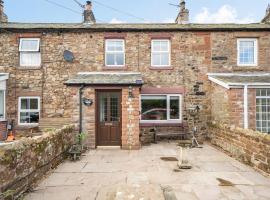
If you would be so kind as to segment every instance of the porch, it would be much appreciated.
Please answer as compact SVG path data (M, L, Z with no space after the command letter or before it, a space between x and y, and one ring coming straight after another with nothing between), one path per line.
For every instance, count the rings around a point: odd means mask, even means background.
M67 161L59 166L56 170L39 184L31 193L26 196L25 200L43 200L48 199L52 200L87 199L148 199L164 199L163 193L163 189L168 186L172 187L177 199L187 199L191 200L206 199L270 199L270 179L261 175L251 168L237 161L209 145L204 145L204 149L193 149L189 151L189 156L193 169L185 171L175 171L177 163L174 161L168 162L161 160L161 157L177 157L177 147L175 143L169 143L165 142L145 147L138 151L122 151L119 149L113 149L105 150L99 149L91 151L84 156L81 161L75 163Z

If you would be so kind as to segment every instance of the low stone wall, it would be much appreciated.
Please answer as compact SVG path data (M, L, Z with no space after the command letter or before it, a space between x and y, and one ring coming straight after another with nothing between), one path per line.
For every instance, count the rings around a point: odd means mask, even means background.
M64 154L75 141L75 135L73 126L67 126L62 129L48 132L45 133L41 136L37 136L32 138L23 138L19 140L12 143L0 145L0 194L6 192L13 193L15 197L20 195L28 189L45 174L53 168L54 168L64 159ZM0 197L1 200L1 194Z
M258 170L268 174L270 174L270 135L255 131L232 127L230 127L227 125L222 125L214 123L210 123L209 126L209 136L211 143L219 147L225 151L229 153L234 157L242 162L251 166Z

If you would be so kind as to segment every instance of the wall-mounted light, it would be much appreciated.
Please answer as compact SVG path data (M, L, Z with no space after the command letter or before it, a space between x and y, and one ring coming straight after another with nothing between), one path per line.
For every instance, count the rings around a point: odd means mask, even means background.
M132 86L129 86L129 90L128 91L129 95L128 96L129 98L133 98L134 97L133 94L133 90Z
M91 106L93 104L93 100L92 99L84 98L83 97L82 101L85 106Z
M188 111L191 116L195 116L198 115L198 114L200 110L200 109L199 105L193 105L195 106L190 106L192 107L188 108Z

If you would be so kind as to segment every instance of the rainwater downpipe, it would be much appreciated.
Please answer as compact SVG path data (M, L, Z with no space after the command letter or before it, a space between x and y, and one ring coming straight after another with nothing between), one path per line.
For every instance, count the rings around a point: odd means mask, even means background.
M80 101L79 106L79 134L81 134L83 130L82 129L82 119L83 121L82 117L83 119L82 112L83 112L82 107L83 107L82 102L83 90L85 87L85 85L81 85L80 89L79 90L79 103Z
M247 129L249 128L248 113L248 86L246 83L244 86L244 128Z

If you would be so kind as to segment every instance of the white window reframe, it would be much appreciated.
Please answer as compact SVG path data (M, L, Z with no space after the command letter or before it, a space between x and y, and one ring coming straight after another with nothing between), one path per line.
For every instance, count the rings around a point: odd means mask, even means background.
M40 38L20 38L19 45L19 52L20 56L19 54L20 61L19 63L21 67L40 67L41 65L41 60L40 43ZM31 53L36 53L38 54L39 52L39 63L36 65L23 64L22 61L22 53L28 53L26 52L30 53L33 52ZM39 42L36 44L38 44L36 49L30 50L24 50L22 47L22 41L25 41L23 40L27 41L31 40L34 41L32 40Z
M147 124L148 123L158 124L174 123L181 123L183 122L183 118L182 113L183 109L182 104L183 106L183 98L182 94L141 94L139 99L140 113L140 122L143 123ZM143 120L141 119L142 109L142 103L141 105L142 96L166 96L167 106L167 120ZM170 97L179 97L179 119L170 119Z
M21 112L38 112L39 114L39 119L40 117L40 97L38 96L21 96L23 97L19 97L18 102L18 125L23 126L31 126L40 124L38 123L22 123L20 122L21 116ZM21 100L23 99L37 99L38 101L38 109L21 109Z
M171 40L169 39L152 39L151 42L151 66L154 67L170 67L171 65ZM153 57L154 59L153 54L156 53L168 53L169 58L168 59L169 62L168 65L155 65L154 62ZM154 51L154 42L162 42L160 41L164 41L168 42L168 51L157 51L159 52Z
M242 67L247 66L257 66L258 64L258 38L238 38L237 41L237 66L244 66ZM246 63L248 64L242 63L240 61L240 43L242 42L254 42L254 63Z
M126 64L126 59L125 44L125 39L105 39L105 66L108 67L124 67ZM111 65L107 64L107 53L122 53L123 55L123 65ZM122 42L123 46L123 50L121 51L110 51L106 48L108 47L107 43L110 42L116 42L114 41L118 42Z

